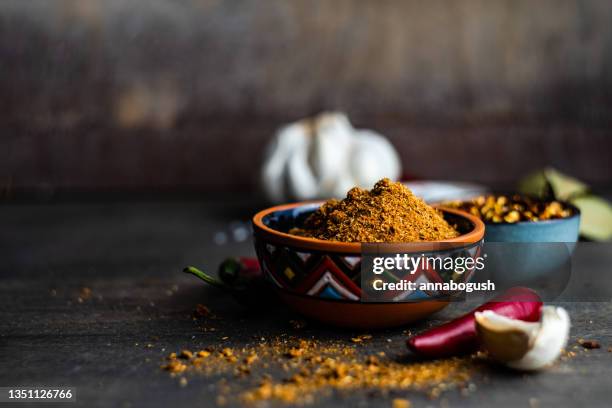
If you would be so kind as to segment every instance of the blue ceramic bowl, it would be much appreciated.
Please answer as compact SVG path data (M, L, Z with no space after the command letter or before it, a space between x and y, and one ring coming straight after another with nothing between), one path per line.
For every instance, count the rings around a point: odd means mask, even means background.
M534 242L541 243L556 242L573 243L578 240L580 221L580 211L576 208L566 203L562 203L566 206L571 207L575 215L565 218L533 222L526 221L509 224L503 224L489 223L485 224L485 242Z
M562 203L573 210L573 215L566 218L532 222L527 221L510 224L497 224L491 223L485 224L485 251L488 256L485 273L481 274L482 278L491 278L499 287L527 286L536 290L547 299L553 299L563 292L568 283L571 276L571 257L578 239L580 223L580 212L576 207Z

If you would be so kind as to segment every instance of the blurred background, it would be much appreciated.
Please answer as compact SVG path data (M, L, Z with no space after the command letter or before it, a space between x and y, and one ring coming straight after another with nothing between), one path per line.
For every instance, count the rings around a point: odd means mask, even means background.
M551 165L600 189L612 187L612 2L604 0L507 0L407 1L311 0L305 1L135 0L3 0L0 4L0 186L3 197L28 192L91 191L245 193L259 193L259 171L265 146L280 125L326 110L345 111L355 126L374 129L387 137L399 152L405 177L462 180L506 189L530 171Z

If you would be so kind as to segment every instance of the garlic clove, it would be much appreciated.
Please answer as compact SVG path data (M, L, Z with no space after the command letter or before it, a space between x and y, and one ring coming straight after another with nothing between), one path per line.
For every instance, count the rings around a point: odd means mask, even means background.
M308 160L308 151L305 149L297 149L291 153L287 162L287 188L290 195L298 200L306 200L318 195L319 191L319 186L310 166Z
M296 123L284 126L277 132L274 139L266 149L262 171L262 185L267 196L273 201L278 202L284 201L288 193L286 189L287 183L285 180L285 176L288 171L287 166L288 161L295 151L304 149L306 142L306 136L300 123Z
M530 343L540 326L539 323L528 322L512 319L498 314L492 311L488 310L475 313L478 335L492 358L497 361L504 362L514 361L523 357L530 349Z
M475 316L478 335L484 347L492 358L503 363L512 368L520 370L537 370L552 364L560 355L568 340L570 324L569 316L563 308L550 306L544 306L542 310L541 322L533 323L507 318L492 311L477 312Z
M537 335L534 340L534 344L527 354L517 361L513 361L507 364L513 368L523 370L537 370L553 363L560 355L567 344L570 326L570 319L566 310L562 308L549 306L542 309L541 327Z
M355 132L354 143L350 166L353 175L356 181L355 185L362 187L368 187L374 184L379 180L386 177L392 180L396 180L400 178L401 172L401 165L399 156L392 144L383 136L371 130L359 130Z
M344 114L330 112L321 114L315 119L311 137L312 143L309 150L309 163L312 169L314 175L317 180L319 191L319 196L324 197L336 196L335 184L347 167L353 136L355 131ZM340 195L341 197L347 191L342 191Z
M343 197L349 189L355 186L369 187L381 178L386 177L396 180L400 175L399 157L393 146L381 135L372 131L354 129L346 115L339 112L324 112L312 118L307 118L280 128L267 148L261 173L262 184L266 194L272 201L280 202L292 199L305 200L320 198Z
M338 176L334 183L332 190L331 197L341 197L346 196L347 192L358 184L354 177L351 173L348 168L344 168Z

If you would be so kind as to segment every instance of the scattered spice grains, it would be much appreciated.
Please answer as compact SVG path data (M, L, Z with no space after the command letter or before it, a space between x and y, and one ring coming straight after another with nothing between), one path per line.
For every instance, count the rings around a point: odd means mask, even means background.
M578 339L578 344L580 344L583 348L588 349L598 349L601 347L600 343L596 340L587 340L580 338L582 339Z
M290 320L289 323L294 330L299 330L304 328L307 326L307 322L303 320L300 320L296 319L294 320Z
M174 358L169 357L170 361L166 364L162 366L163 369L173 374L181 373L187 369L187 365L179 361Z
M195 373L210 375L233 373L236 377L245 379L247 388L234 380L233 385L240 388L235 390L224 381L219 387L221 404L235 398L246 404L256 404L267 401L280 401L285 403L302 404L313 403L318 396L328 395L333 391L341 392L362 389L377 390L383 392L394 390L410 390L427 392L430 397L438 397L444 390L465 386L469 380L474 364L472 358L459 358L413 363L403 363L388 357L382 352L375 355L360 355L354 346L341 341L323 341L291 337L278 338L247 347L232 349L227 347L216 351L210 349L186 353L171 353L162 368L174 376ZM397 398L393 403L394 407L410 407L409 401ZM278 372L280 367L281 378L273 378L268 372ZM181 356L191 356L187 361Z
M302 228L294 228L289 231L291 234L327 240L347 242L401 242L434 241L454 238L460 234L445 220L439 212L414 195L407 187L398 182L393 182L385 178L376 183L372 190L368 191L357 187L351 189L344 200L329 200L306 219Z
M412 406L411 405L410 401L406 399L397 398L392 401L392 408L409 408Z
M83 303L91 298L93 293L90 287L83 287L79 290L79 294L77 298L77 302L79 303Z
M193 312L193 317L194 319L201 318L215 318L215 316L210 310L208 307L202 304L197 304L195 309Z
M356 337L351 338L351 341L354 343L361 343L368 340L372 339L372 335L366 334L362 335L360 335Z
M313 401L316 394L325 390L333 389L340 390L350 390L367 388L384 390L395 389L420 389L431 388L430 394L435 396L439 395L440 390L454 384L466 382L469 376L462 366L462 362L458 360L452 360L413 364L402 364L391 361L380 362L375 356L371 356L362 361L355 359L343 360L329 357L318 359L314 357L304 362L304 366L298 372L279 382L266 379L255 389L242 394L242 400L250 404L261 400L274 399L289 403L304 403Z
M248 365L253 363L254 361L258 359L258 355L254 353L251 354L244 358L244 363Z
M564 351L561 356L562 359L565 360L567 360L576 357L577 353L573 351L569 351L565 350Z

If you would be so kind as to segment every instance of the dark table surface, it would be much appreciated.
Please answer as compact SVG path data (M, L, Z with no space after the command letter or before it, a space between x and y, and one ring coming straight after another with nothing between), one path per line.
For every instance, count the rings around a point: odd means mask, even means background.
M203 375L190 373L186 387L159 368L164 357L173 351L225 346L240 347L274 337L292 335L347 343L364 355L383 350L392 358L411 360L404 345L406 329L416 331L458 315L469 306L456 303L424 322L408 327L369 333L374 337L365 344L352 344L349 339L364 331L337 330L310 322L304 329L295 330L288 321L297 317L280 305L274 312L259 313L245 310L216 290L207 288L193 278L181 273L182 267L192 263L212 270L225 256L254 254L249 239L244 240L245 222L255 206L233 197L227 200L87 201L38 204L4 203L0 208L0 386L71 386L77 388L77 404L84 406L215 406L220 382L224 377L240 386L249 387L249 380L235 380L232 374ZM317 398L315 403L326 406L390 406L394 397L408 398L414 406L609 406L612 399L612 351L612 305L608 303L575 303L566 305L572 317L571 348L578 338L596 338L602 345L601 349L589 351L579 348L575 357L563 360L547 371L536 374L520 374L486 365L473 375L469 394L450 389L435 400L418 391L393 392L388 395L361 390ZM197 303L205 303L220 317L214 323L216 330L203 332L200 324L191 318ZM83 287L92 288L91 298L78 300ZM228 399L227 405L238 404L236 400Z

